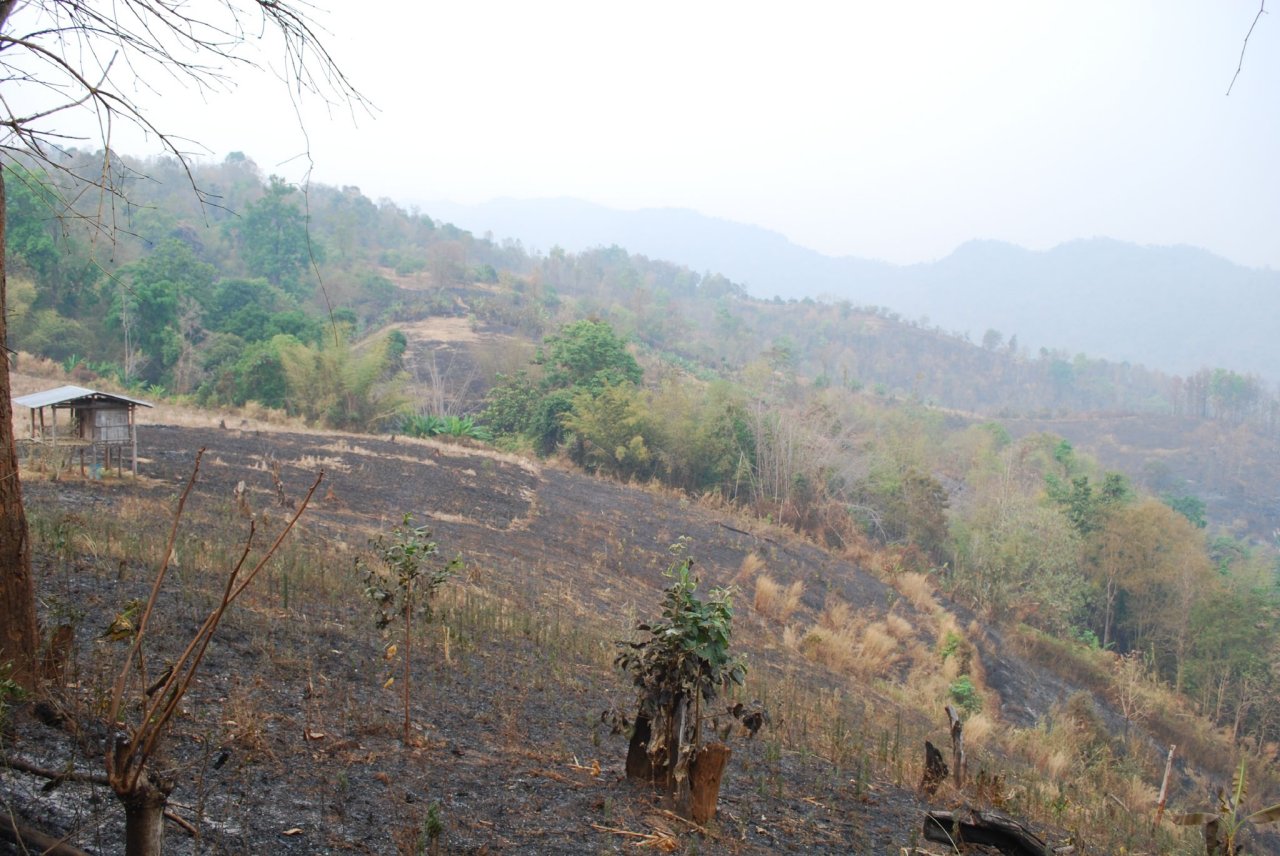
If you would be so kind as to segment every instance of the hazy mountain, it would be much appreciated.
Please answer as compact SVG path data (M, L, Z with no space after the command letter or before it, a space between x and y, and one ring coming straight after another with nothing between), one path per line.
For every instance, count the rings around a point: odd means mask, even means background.
M1280 339L1274 332L1280 313L1280 272L1246 268L1194 247L1141 246L1103 238L1073 241L1044 252L995 241L971 241L937 262L905 266L851 257L830 257L795 244L779 233L679 209L616 210L572 199L503 200L475 206L435 203L423 206L428 213L480 234L517 239L528 248L546 251L557 245L571 251L615 243L637 253L724 274L758 297L826 297L885 307L906 318L967 335L979 343L988 329L1017 337L1021 346L1034 351L1042 347L1137 363L1178 373L1219 366L1280 380Z

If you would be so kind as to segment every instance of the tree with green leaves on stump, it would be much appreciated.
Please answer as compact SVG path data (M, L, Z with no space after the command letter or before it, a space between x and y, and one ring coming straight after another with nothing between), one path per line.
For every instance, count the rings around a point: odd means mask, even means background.
M638 692L638 707L626 765L628 778L649 782L668 793L677 811L703 824L714 816L720 781L730 755L729 747L719 742L702 743L702 723L709 705L722 691L745 680L746 664L729 652L733 611L728 591L714 588L705 601L698 597L692 559L683 556L683 543L673 547L676 558L665 574L672 580L665 592L661 619L636 625L639 640L620 641L615 664L630 675Z

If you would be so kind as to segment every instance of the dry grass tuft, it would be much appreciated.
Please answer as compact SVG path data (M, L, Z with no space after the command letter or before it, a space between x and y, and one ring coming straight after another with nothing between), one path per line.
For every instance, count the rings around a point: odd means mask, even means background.
M765 567L764 559L757 553L751 552L744 556L736 573L731 582L734 585L743 586L750 580L763 571Z
M863 626L855 619L853 609L846 602L833 598L828 601L817 623L810 627L799 640L798 649L809 659L834 669L867 677L883 675L901 654L900 644L884 622L876 622ZM793 639L798 635L794 630L787 629Z
M978 712L967 719L964 724L964 739L966 743L976 749L985 746L991 737L995 729L995 721L984 712Z
M915 628L908 619L896 614L890 614L886 618L884 622L889 633L897 640L905 642L915 637Z
M322 470L328 472L339 471L348 473L351 469L350 465L338 457L304 455L296 462L296 466L306 471L311 472Z
M853 608L847 603L837 598L829 598L822 612L819 616L819 624L828 630L839 631L851 625L854 618Z
M929 577L925 574L914 572L906 572L897 576L895 583L897 590L914 606L919 610L927 614L933 614L940 608L933 594L933 587Z
M756 579L753 606L758 613L773 620L784 623L794 614L802 599L804 588L802 582L798 580L785 587L766 574L760 574Z
M1072 765L1072 755L1065 749L1055 749L1042 758L1037 760L1036 766L1051 780L1060 781L1070 772Z
M1148 783L1138 774L1132 774L1122 778L1114 784L1116 790L1115 797L1120 800L1129 811L1136 814L1146 814L1154 810L1158 797L1157 789L1152 785Z
M896 659L898 648L898 641L891 635L883 622L876 622L866 627L862 635L859 653L859 664L864 673L879 674Z
M835 670L853 672L858 662L856 638L848 631L834 630L822 625L814 625L804 635L799 644L799 649L803 655L812 660Z

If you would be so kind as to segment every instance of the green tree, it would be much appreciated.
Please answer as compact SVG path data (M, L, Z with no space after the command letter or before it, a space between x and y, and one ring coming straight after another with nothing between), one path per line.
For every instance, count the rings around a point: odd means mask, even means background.
M1087 537L1101 530L1111 513L1133 499L1134 494L1125 476L1115 472L1105 474L1102 487L1097 491L1087 476L1082 475L1071 478L1069 483L1064 482L1052 473L1045 475L1046 488L1049 498L1060 506L1073 526L1081 536ZM1074 464L1064 466L1069 475L1074 469ZM1064 442L1063 446L1069 451L1070 447ZM1074 460L1065 457L1059 460Z
M538 385L530 376L528 369L522 368L509 375L498 373L487 397L487 404L482 416L484 422L498 435L512 436L526 434L532 425L543 395Z
M46 174L15 164L4 164L7 195L5 199L7 271L27 274L37 285L36 308L49 308L69 317L76 315L93 298L99 270L86 252L81 242L73 238L66 226L68 210Z
M443 562L439 558L439 546L426 526L412 527L412 515L406 513L400 526L393 527L390 537L380 536L370 541L370 547L383 567L371 567L361 559L357 559L357 567L362 573L365 585L365 593L374 603L378 613L377 626L381 631L398 619L402 622L404 649L402 653L403 675L403 744L408 747L411 742L411 666L415 621L419 616L428 621L432 618L432 602L439 589L462 568L462 556ZM393 645L389 652L393 657L396 652Z
M656 781L678 797L688 793L688 771L700 748L704 710L720 692L745 682L746 662L730 654L732 610L729 592L714 588L705 602L696 595L697 581L691 573L692 559L677 559L665 574L672 580L665 593L660 620L637 624L640 641L619 641L615 665L630 675L638 695L638 709L627 766L628 775ZM632 756L643 753L648 759L646 775L639 776Z
M1166 494L1161 498L1170 508L1182 515L1197 528L1204 529L1208 525L1205 516L1206 507L1204 501L1192 495L1176 495Z
M290 294L298 297L306 295L305 274L313 259L318 263L324 260L321 246L309 237L307 219L292 198L297 190L282 179L273 175L264 196L247 207L242 217L231 227L247 269L252 276L261 277Z
M698 382L671 379L651 396L651 411L662 416L654 421L655 438L651 442L662 478L672 486L691 492L714 491L729 499L737 499L740 487L749 486L756 457L756 446L742 393L724 380L706 385Z
M954 564L950 582L957 596L971 601L993 617L1016 618L1058 635L1065 635L1081 615L1088 587L1079 570L1079 537L1063 515L1024 494L1002 491L984 494L952 528Z
M643 377L643 372L633 356L627 351L625 341L617 336L610 325L602 321L582 320L565 326L559 333L547 338L544 343L544 351L537 359L545 368L544 387L548 389L584 389L597 393L605 387L626 383L639 384Z
M335 341L327 340L321 345L306 345L291 337L275 337L287 383L286 405L288 410L313 422L340 429L375 430L398 419L407 403L403 394L404 376L396 369L395 339L384 336L354 349L344 336Z
M629 383L606 387L596 393L583 389L573 397L570 410L561 417L562 426L576 438L573 457L575 462L592 470L623 478L644 478L652 474L654 461L651 449L653 431L645 393Z
M141 379L155 383L167 380L171 369L188 350L197 344L201 335L199 303L212 289L214 268L198 259L188 245L178 239L170 239L157 246L152 253L123 272L108 318L124 335L126 375L130 379L136 373ZM145 361L136 358L139 351L146 357Z
M556 334L547 338L534 360L534 367L542 369L535 385L530 371L522 370L509 378L501 375L487 397L485 420L497 435L518 435L531 442L539 454L550 455L565 439L564 418L574 410L574 402L582 392L593 398L608 388L639 384L644 374L633 356L627 351L625 343L606 322L583 320L565 326Z

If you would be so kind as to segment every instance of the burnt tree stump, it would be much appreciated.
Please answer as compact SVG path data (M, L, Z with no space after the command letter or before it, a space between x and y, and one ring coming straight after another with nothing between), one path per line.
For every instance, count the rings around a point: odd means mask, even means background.
M953 847L964 844L979 844L989 846L1008 856L1043 856L1051 852L1044 841L1013 819L997 813L970 809L966 811L931 811L925 815L923 829L924 838L930 841L947 844Z
M690 766L691 817L696 824L703 825L715 817L717 809L718 796L725 768L731 756L731 749L723 743L715 742L703 745L698 751Z
M941 783L947 778L949 770L940 750L934 746L931 742L926 740L925 745L925 765L920 787L926 795L933 796Z
M642 714L638 714L635 720L632 735L630 739L626 761L625 771L628 779L654 784L655 776L654 768L648 752L648 744L651 738L651 726L648 717Z

